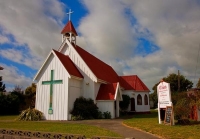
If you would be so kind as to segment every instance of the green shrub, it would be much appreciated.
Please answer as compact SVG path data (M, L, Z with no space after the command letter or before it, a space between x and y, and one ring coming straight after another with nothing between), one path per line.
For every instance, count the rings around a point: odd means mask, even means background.
M79 116L81 115L75 116L72 115L71 120L75 121L78 120L83 120L83 117Z
M30 121L39 121L43 119L43 113L38 110L34 108L33 109L29 108L25 110L21 112L22 113L18 116L17 120Z
M123 110L127 110L128 107L130 103L130 97L127 95L122 95L123 101L120 101L119 105L122 111Z
M107 111L105 112L103 112L103 118L106 119L111 119L111 113Z
M93 100L92 99L88 99L81 97L80 97L76 99L74 103L74 107L72 111L71 112L72 116L80 116L84 119L95 119L93 118L97 119L98 117L98 107L95 105Z
M103 119L103 113L100 111L98 111L98 119Z

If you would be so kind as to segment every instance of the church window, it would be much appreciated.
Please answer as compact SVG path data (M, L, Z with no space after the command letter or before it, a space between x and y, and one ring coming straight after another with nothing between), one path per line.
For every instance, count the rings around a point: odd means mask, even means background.
M142 96L139 94L137 97L137 105L142 105Z
M148 98L146 94L145 93L144 99L145 105L148 105Z

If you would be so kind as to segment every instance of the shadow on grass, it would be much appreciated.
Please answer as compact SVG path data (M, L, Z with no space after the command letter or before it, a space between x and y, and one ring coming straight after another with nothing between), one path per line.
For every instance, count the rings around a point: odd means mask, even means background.
M123 114L123 115L116 119L124 119L139 118L153 118L158 117L158 112L156 111L152 111L149 113L137 113L131 112L133 113L128 112Z

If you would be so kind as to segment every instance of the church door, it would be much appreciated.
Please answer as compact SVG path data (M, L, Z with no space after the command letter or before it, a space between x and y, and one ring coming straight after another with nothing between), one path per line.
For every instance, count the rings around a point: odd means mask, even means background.
M135 98L131 98L131 111L135 111Z

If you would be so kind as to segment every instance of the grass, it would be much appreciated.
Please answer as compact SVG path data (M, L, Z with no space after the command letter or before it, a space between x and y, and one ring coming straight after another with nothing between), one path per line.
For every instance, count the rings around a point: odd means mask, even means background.
M0 128L3 129L8 129L25 130L34 131L51 132L62 133L75 134L79 134L87 136L85 137L100 136L119 137L120 137L120 135L114 132L107 130L103 128L98 127L84 124L77 124L69 123L61 121L57 121L53 122L49 121L37 121L39 122L33 121L15 121L14 119L18 118L16 117L18 116L0 116Z
M200 124L188 125L179 125L171 126L162 124L158 124L158 116L157 111L152 111L151 114L141 115L135 115L134 118L126 120L123 123L131 127L143 130L144 131L154 134L155 134L167 139L199 139L200 137Z

